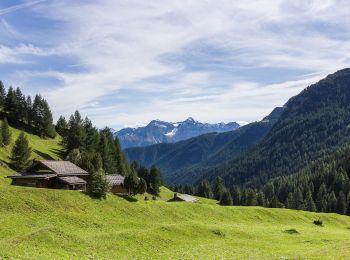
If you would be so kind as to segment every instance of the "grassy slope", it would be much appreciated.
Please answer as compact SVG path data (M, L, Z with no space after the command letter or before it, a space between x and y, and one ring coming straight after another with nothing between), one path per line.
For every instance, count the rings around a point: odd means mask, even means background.
M176 203L168 203L163 200L172 197L172 192L162 188L162 200L152 201L144 201L141 195L135 203L110 194L106 201L93 200L78 191L51 190L9 186L9 179L1 178L12 171L0 166L0 257L45 259L52 258L104 258L109 259L132 258L160 258L164 259L205 258L257 258L261 259L282 258L348 258L350 254L350 218L333 214L320 214L282 209L267 209L256 207L222 207L215 205L214 201L202 199L200 204ZM29 135L31 143L42 154L56 157L54 150L60 148L56 141L44 141ZM325 227L317 227L311 222L319 217L324 221ZM289 234L283 231L294 228L301 234ZM5 151L1 151L0 158L6 161Z

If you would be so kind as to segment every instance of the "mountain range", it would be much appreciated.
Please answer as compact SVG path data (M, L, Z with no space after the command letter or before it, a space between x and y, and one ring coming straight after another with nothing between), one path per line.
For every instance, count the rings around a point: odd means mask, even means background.
M192 183L201 178L203 170L217 166L228 160L236 157L260 141L266 135L282 113L283 108L275 108L270 115L259 121L243 126L236 130L222 133L210 133L171 144L160 144L143 147L137 147L125 149L126 155L130 161L137 161L141 164L147 166L156 165L160 167L167 183Z
M161 144L140 148L131 148L125 150L127 157L131 160L136 160L147 165L156 164L163 170L166 180L169 184L190 183L194 184L205 178L211 180L218 176L222 177L228 186L238 185L255 187L259 187L276 177L294 174L317 160L334 152L350 142L350 69L343 69L308 87L296 96L291 98L282 108L277 108L264 120L246 125L233 132L203 135L184 141L172 144Z
M235 130L241 126L235 122L211 124L199 122L190 117L181 122L173 123L157 120L153 120L147 125L143 127L131 128L125 128L115 132L114 134L120 141L122 148L139 147L162 143L172 143L187 139L198 136L203 134L216 132L219 133Z

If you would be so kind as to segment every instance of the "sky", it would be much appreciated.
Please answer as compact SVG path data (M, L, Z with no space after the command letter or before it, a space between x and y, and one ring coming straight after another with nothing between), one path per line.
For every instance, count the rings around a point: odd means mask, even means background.
M67 117L78 109L83 116L87 116L99 127L109 126L116 129L145 124L154 119L175 122L191 117L203 122L257 121L267 115L275 106L281 106L290 98L312 83L337 70L350 66L350 1L324 0L258 0L246 1L224 0L53 0L0 0L0 78L6 86L21 87L24 93L32 95L39 93L48 100L56 120L61 114Z

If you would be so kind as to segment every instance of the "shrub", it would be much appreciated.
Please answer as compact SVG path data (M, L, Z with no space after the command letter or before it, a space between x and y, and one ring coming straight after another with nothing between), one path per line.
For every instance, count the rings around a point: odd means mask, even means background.
M318 226L323 226L323 221L319 219L318 220L314 220L313 223L314 224Z
M288 229L290 230L286 230L283 232L290 234L299 234L299 232L295 229Z
M221 237L225 237L225 233L220 230L212 230L212 233L216 235Z

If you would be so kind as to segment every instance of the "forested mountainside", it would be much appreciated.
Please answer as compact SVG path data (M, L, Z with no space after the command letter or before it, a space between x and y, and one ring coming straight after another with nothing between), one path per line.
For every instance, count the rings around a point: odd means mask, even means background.
M230 131L237 129L240 125L235 122L211 124L207 123L202 123L193 119L192 116L181 122L173 123L157 120L152 120L147 126L135 128L125 128L113 133L119 139L123 149L131 147L139 147L162 143L172 143L187 139L198 136L203 134L216 132L219 133Z
M255 187L259 187L263 185L272 178L279 176L286 176L297 172L301 169L315 160L333 152L346 144L350 141L350 69L343 69L308 87L298 95L290 99L285 106L285 110L277 122L266 137L255 147L250 151L237 158L233 158L230 162L210 170L206 173L204 178L214 179L217 176L222 176L226 184L230 186L235 185L241 185Z
M289 208L303 210L325 212L333 212L350 215L350 144L339 150L312 163L303 169L299 173L283 177L278 177L267 183L263 189L266 198L271 201L274 200Z
M267 134L282 112L284 108L276 108L270 115L259 122L255 122L244 126L234 131L223 133L212 133L203 135L183 141L172 144L159 144L150 146L126 149L125 152L130 161L137 161L142 164L147 166L156 165L161 169L165 178L166 182L172 184L177 183L194 183L201 177L203 172L207 169L221 164L230 159L234 158L254 145L262 139Z

